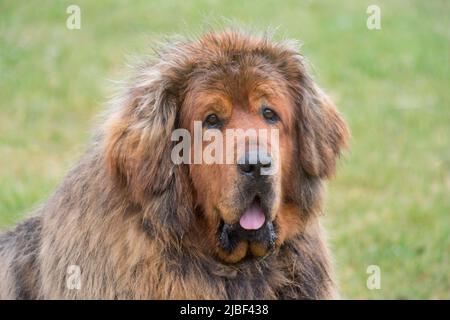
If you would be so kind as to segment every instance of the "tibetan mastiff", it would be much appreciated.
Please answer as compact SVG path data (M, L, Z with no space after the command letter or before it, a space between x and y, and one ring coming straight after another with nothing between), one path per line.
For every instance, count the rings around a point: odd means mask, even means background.
M348 128L335 106L313 80L304 57L299 53L297 43L290 41L276 41L266 34L259 35L240 30L227 29L206 33L196 38L172 40L158 46L153 57L138 64L134 73L110 104L88 150L51 197L26 220L10 231L0 235L0 297L4 299L323 299L338 297L329 254L319 218L323 210L323 183L334 174L337 159L349 136ZM233 163L174 163L173 158L174 140L172 134L178 129L193 133L195 121L202 121L201 129L222 132L231 129L276 129L278 133L278 157L267 151L265 158L257 152L256 161L237 161ZM276 161L278 169L273 175L263 175L260 170ZM208 146L203 140L200 150ZM245 151L236 158L248 156Z

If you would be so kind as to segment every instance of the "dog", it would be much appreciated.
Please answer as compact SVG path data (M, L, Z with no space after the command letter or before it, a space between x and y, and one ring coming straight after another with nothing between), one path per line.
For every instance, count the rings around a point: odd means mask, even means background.
M336 163L349 137L349 128L333 103L312 79L307 62L294 41L276 41L266 34L256 34L241 30L226 29L204 33L197 37L168 41L157 48L155 56L139 63L125 86L110 103L88 149L55 192L32 216L11 230L0 235L0 299L329 299L339 297L320 217L323 212L323 183L334 175ZM278 130L278 155L271 154L273 145L268 145L265 159L259 151L236 150L235 163L174 163L172 155L175 144L172 134L177 129L193 134L195 121L201 121L201 131L212 130L217 133L239 129ZM263 175L261 169L276 162L278 170L270 175ZM250 152L256 152L256 162L245 161ZM200 150L207 147L203 141Z

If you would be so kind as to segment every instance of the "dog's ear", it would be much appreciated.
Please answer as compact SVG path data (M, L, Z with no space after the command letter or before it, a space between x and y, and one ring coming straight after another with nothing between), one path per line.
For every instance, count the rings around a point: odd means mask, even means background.
M171 97L166 96L157 88L148 87L147 90L139 90L131 87L126 99L122 98L117 107L117 113L112 115L108 120L105 130L105 138L106 146L105 159L111 176L120 184L126 187L136 202L140 202L150 195L165 192L170 185L173 178L174 168L170 158L170 136L175 126L176 113L177 107Z
M185 179L182 175L183 169L172 162L171 157L172 144L171 135L176 126L180 98L178 94L179 84L183 80L176 78L184 73L175 73L169 69L164 69L158 65L140 69L137 77L131 80L125 93L114 101L113 112L109 115L104 128L104 136L105 142L104 159L110 175L118 187L123 188L131 201L142 207L144 211L149 211L144 214L144 222L147 227L152 228L159 227L168 228L179 233L188 228L190 216L189 193L185 188Z
M294 175L291 181L292 185L288 192L294 201L305 215L322 212L323 180L329 178L334 174L337 160L349 137L349 131L345 122L336 107L322 90L318 87L310 76L306 61L295 48L289 47L280 55L283 59L277 63L286 77L294 108L295 129L297 138L294 159L298 161L298 170L294 170Z
M329 97L309 79L302 88L303 88L301 97L297 100L298 104L298 125L300 160L302 168L310 175L322 178L329 178L335 173L336 161L342 150L342 148L346 146L349 135L349 130L343 118L338 111L336 107Z
M326 94L318 87L310 76L307 64L302 56L296 52L291 52L291 55L284 64L285 72L288 76L288 81L293 96L293 100L296 106L295 111L295 116L297 124L298 138L298 145L301 167L309 175L321 178L330 178L335 172L336 161L340 154L343 147L345 147L349 136L349 130L343 118L338 111L336 107Z

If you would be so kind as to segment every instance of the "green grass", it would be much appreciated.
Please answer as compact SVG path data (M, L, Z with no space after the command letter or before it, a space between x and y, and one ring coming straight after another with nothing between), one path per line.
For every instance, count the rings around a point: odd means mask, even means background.
M0 227L6 227L20 220L50 194L64 174L80 155L90 136L89 132L109 92L108 79L120 79L126 55L146 53L148 40L161 35L200 30L204 21L224 17L263 29L269 25L279 27L278 36L300 39L304 42L303 51L313 64L318 82L329 92L345 115L352 130L351 147L340 163L337 177L329 184L326 221L344 298L450 298L450 179L449 18L449 4L445 1L282 1L188 1L79 1L24 1L2 0L0 4ZM366 28L366 9L369 4L380 4L382 16L382 30L372 32ZM68 30L65 26L67 5L80 4L82 16L82 30ZM372 264L380 266L382 278L380 290L368 290L366 268Z

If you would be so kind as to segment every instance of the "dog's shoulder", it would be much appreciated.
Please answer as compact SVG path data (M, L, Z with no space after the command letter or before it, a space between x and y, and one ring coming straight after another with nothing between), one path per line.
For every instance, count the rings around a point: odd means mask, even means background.
M26 299L30 299L37 298L36 285L39 280L39 270L38 257L40 245L42 224L40 216L34 216L20 223L12 230L0 234L0 274L2 275L3 283L0 292L7 293L5 298Z

